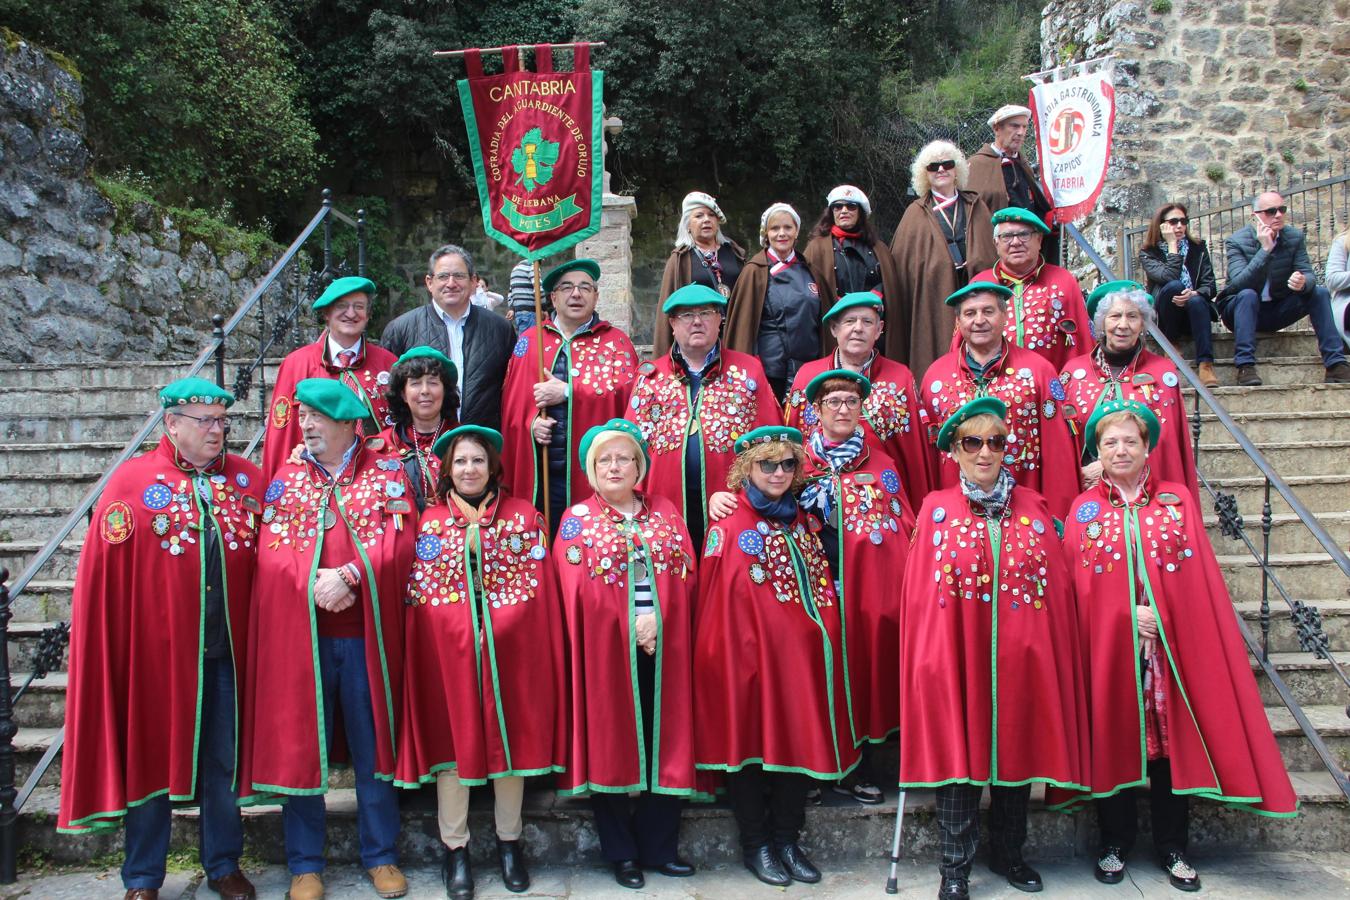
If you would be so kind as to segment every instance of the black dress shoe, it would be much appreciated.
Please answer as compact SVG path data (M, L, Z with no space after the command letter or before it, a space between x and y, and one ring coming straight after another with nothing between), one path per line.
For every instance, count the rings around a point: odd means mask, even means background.
M1104 884L1116 884L1123 881L1125 870L1125 866L1122 849L1118 847L1107 847L1102 849L1096 862L1094 871L1095 879Z
M784 868L792 879L802 883L815 884L821 880L821 873L812 863L797 843L789 843L777 846L777 851Z
M968 878L960 877L943 877L938 894L939 900L969 900Z
M746 866L760 881L773 886L784 887L789 885L792 879L783 865L779 857L768 844L764 844L744 852L744 862Z
M644 877L636 861L632 860L624 860L614 863L615 880L621 886L632 889L641 889L645 883Z
M524 863L523 852L518 841L506 841L499 839L497 844L500 865L504 885L509 892L520 893L526 891L530 885L530 878Z
M671 861L651 868L658 873L668 877L689 877L695 874L696 870L694 866L686 861L678 858Z
M1193 892L1201 890L1201 883L1198 874L1185 860L1183 855L1179 852L1174 851L1167 854L1162 866L1163 870L1168 874L1170 884L1176 889L1187 892Z
M990 868L995 874L1005 876L1009 885L1021 891L1028 892L1039 892L1043 890L1043 883L1039 873L1020 859L1012 862L991 861Z
M452 900L472 900L475 888L473 876L471 870L468 846L455 849L447 849L443 861L442 871L443 881L447 895Z

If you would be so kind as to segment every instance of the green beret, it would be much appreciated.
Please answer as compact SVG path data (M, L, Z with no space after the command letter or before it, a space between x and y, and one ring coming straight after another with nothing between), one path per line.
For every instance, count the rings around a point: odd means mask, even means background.
M939 449L945 451L949 450L957 428L966 421L978 415L989 414L1006 421L1007 407L1000 399L990 396L981 396L970 400L955 411L942 426L937 435L937 445Z
M877 313L879 317L884 317L884 303L881 297L870 291L859 291L846 294L839 299L822 317L822 321L828 322L849 308L864 307L872 309Z
M687 308L715 307L720 311L724 311L727 305L727 300L717 291L706 285L695 283L691 283L680 288L670 294L662 306L662 312L668 315L676 309Z
M359 292L364 293L369 297L373 297L376 290L375 284L367 278L355 276L336 278L312 305L312 309L317 312L349 294Z
M297 401L311 407L334 421L353 421L365 419L370 416L370 411L349 387L340 381L328 378L308 378L300 381L296 388L296 397Z
M991 224L995 226L1005 222L1020 222L1030 225L1042 234L1049 234L1050 229L1038 216L1031 211L1021 207L1009 206L994 213L991 218Z
M595 260L587 258L577 258L563 263L552 269L542 277L542 290L546 293L551 293L556 283L564 274L576 270L580 270L589 274L593 280L599 280L601 276L600 266Z
M171 409L176 406L198 403L205 404L223 404L228 408L236 402L233 394L210 381L199 377L188 377L170 383L159 393L159 399L164 409Z
M1086 456L1095 459L1098 455L1098 445L1097 430L1101 420L1112 413L1127 412L1137 415L1146 425L1148 445L1150 451L1156 447L1160 434L1160 423L1154 412L1146 405L1138 401L1117 399L1099 403L1084 426L1084 441Z
M844 379L856 382L861 387L861 397L866 398L870 393L872 388L870 380L861 374L847 369L833 369L822 372L810 380L805 389L805 395L808 402L814 403L819 392L826 381L833 379Z
M1147 293L1144 287L1136 281L1128 280L1114 280L1099 285L1087 296L1086 307L1089 317L1094 317L1099 304L1108 294L1127 291L1139 291ZM1151 305L1154 299L1149 294L1149 301Z
M968 284L949 295L944 302L951 307L959 307L961 303L966 297L979 293L993 293L1005 299L1011 298L1014 294L1011 289L1003 285L992 282L977 281Z
M457 384L458 378L457 369L453 361L443 353L429 346L424 345L411 348L396 360L395 366L411 360L425 358L434 360L440 364L446 385Z
M606 432L620 432L631 438L642 452L646 467L650 468L650 458L645 440L639 427L634 423L622 418L614 418L602 424L592 427L582 437L579 447L579 459L583 469L586 465L586 461L592 445L599 436Z
M735 441L734 448L735 452L739 454L756 445L777 442L801 445L803 441L802 433L798 429L784 426L760 426L745 434Z
M438 437L432 446L433 454L442 458L458 437L465 436L473 436L481 438L488 442L500 453L503 447L503 437L501 433L488 427L470 424L465 424L451 430Z

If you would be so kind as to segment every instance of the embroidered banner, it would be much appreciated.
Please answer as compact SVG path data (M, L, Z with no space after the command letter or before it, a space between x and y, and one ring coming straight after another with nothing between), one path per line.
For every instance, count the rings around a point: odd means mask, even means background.
M1056 222L1070 222L1091 212L1104 185L1110 156L1115 110L1113 67L1109 62L1092 72L1052 81L1042 81L1031 88L1029 104L1033 110L1038 156L1043 186L1054 207L1053 217ZM1093 68L1089 62L1082 69ZM1057 73L1041 73L1051 77Z
M485 230L489 236L532 262L569 248L599 231L602 211L602 71L590 69L589 47L579 46L574 49L574 72L553 72L551 45L535 46L536 72L522 71L517 47L503 47L504 72L485 76L479 49L464 52L468 77L458 82Z

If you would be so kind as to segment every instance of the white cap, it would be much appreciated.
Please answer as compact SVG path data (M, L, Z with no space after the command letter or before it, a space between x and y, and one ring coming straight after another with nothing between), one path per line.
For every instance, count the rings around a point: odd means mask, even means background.
M704 192L695 191L688 194L683 198L681 214L686 215L698 207L705 207L711 210L717 217L720 223L725 224L726 218L714 197Z
M801 224L800 216L791 205L781 202L776 202L766 209L761 217L759 232L760 243L762 247L768 247L767 234L767 223L773 215L782 212L789 214L799 229Z
M858 187L851 185L840 185L831 190L827 197L827 206L832 205L836 202L841 201L856 203L862 208L865 214L870 215L870 204L866 195Z
M1027 116L1029 121L1032 114L1031 110L1026 107L1013 104L1001 106L988 120L988 125L992 128L996 126L1007 119L1019 116Z

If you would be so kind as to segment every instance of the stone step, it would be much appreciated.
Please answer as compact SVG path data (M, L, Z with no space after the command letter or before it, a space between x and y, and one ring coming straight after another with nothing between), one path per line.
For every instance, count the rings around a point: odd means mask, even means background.
M194 360L168 361L157 360L104 362L97 365L79 364L61 365L0 363L0 387L13 388L28 387L72 388L137 387L148 384L163 385L186 375ZM226 384L232 383L240 365L251 363L253 359L231 358L226 361ZM265 366L269 384L281 359L269 359ZM214 380L215 372L213 363L208 363L201 376Z
M1339 662L1350 671L1350 600L1327 600L1310 604L1317 608L1321 614L1324 632L1328 639L1328 645ZM1270 606L1271 614L1269 644L1271 652L1290 653L1302 652L1290 608L1279 596L1271 598ZM1260 641L1260 600L1236 602L1235 608L1246 624L1250 633Z
M76 472L59 473L37 472L0 475L0 494L7 503L17 506L29 506L46 507L68 511L74 508L93 485L99 480L103 473L95 469Z
M76 567L83 542L77 539L67 539L56 551L39 573L46 580L74 580ZM36 541L22 541L0 542L0 566L7 567L13 576L23 572L31 561L44 546L44 542Z
M1266 711L1277 740L1286 767L1291 771L1315 771L1324 767L1320 758L1295 721L1291 711L1283 707L1267 707ZM1332 705L1303 706L1303 712L1321 737L1343 771L1350 768L1350 719L1344 706Z
M49 581L35 578L26 588L22 594L11 597L13 618L14 622L47 623L70 620L73 581ZM12 572L10 577L15 578L19 573Z
M1262 360L1283 357L1305 357L1311 361L1320 359L1317 349L1316 337L1310 325L1300 323L1278 332L1258 332L1256 340L1256 353L1259 365ZM1212 332L1212 344L1216 360L1232 361L1234 352L1235 336L1221 323L1215 323ZM1193 359L1193 341L1186 340L1176 345L1188 361Z
M1350 508L1350 474L1302 475L1284 473L1283 478L1306 508L1315 515L1330 512L1343 512ZM1258 528L1265 494L1265 478L1259 475L1248 476L1212 478L1211 484L1215 489L1235 496L1246 526ZM1282 514L1292 512L1281 495L1272 486L1271 493L1272 514ZM1202 489L1207 511L1212 511L1212 503L1208 497L1208 492Z
M1272 821L1216 804L1198 801L1191 808L1192 835L1204 835L1206 853L1230 849L1246 853L1283 849L1311 852L1344 850L1347 807L1331 776L1321 770L1290 773L1302 805L1299 817ZM868 808L826 789L822 806L807 808L803 843L817 860L872 858L878 860L878 889L883 872L880 861L889 855L896 814L896 794L888 789L887 802ZM531 784L524 801L525 840L530 862L546 865L602 864L588 801L559 798L545 785ZM77 863L122 849L121 831L78 837L55 834L56 789L44 788L35 793L21 813L18 841L56 863ZM1042 789L1033 786L1026 853L1030 861L1087 857L1096 850L1096 819L1092 806L1073 816L1044 810ZM739 865L739 845L731 810L724 804L688 804L683 811L680 844L681 856L700 867ZM438 835L434 790L429 786L415 792L401 792L400 863L409 866L439 863L443 851ZM938 844L933 790L914 790L906 793L903 844L905 857L936 859ZM331 865L357 859L356 808L354 789L327 793L328 825L326 855ZM267 862L282 862L285 852L278 807L255 807L244 811L247 848ZM481 861L495 858L490 792L475 790L470 813L471 854ZM171 845L175 849L197 846L197 811L176 810ZM440 896L440 884L428 885L427 897ZM614 890L589 896L621 896ZM747 883L746 897L755 889Z
M1271 566L1286 591L1294 598L1319 602L1323 600L1343 600L1350 596L1350 581L1335 563L1324 553L1310 553L1304 554L1286 553L1270 555ZM1263 576L1258 562L1246 549L1241 552L1218 556L1220 567L1234 602L1259 601ZM1273 598L1280 598L1273 584L1269 589Z
M1258 364L1258 371L1265 385L1303 385L1323 383L1326 370L1316 353L1313 345L1313 355L1263 358ZM1215 361L1215 372L1220 381L1220 386L1236 386L1236 367L1230 356L1224 359Z
M1276 472L1282 475L1295 472L1302 475L1333 474L1344 472L1346 455L1350 450L1350 440L1342 439L1325 441L1265 442L1255 444L1256 448ZM1225 432L1221 441L1203 443L1197 461L1198 468L1208 477L1224 477L1257 474L1259 470L1247 452L1236 443L1227 440L1230 436Z
M39 473L74 473L107 470L125 449L125 441L88 441L81 442L27 443L0 443L0 475ZM240 426L232 428L232 437L228 442L229 452L240 453L246 448L256 429L257 416L245 416ZM159 443L162 432L157 431L142 446L140 452L149 452Z
M1272 516L1271 551L1275 553L1324 553L1322 546L1302 522L1290 512ZM1317 514L1317 519L1340 548L1350 547L1350 512ZM1207 515L1205 520L1209 539L1218 552L1238 552L1245 549L1245 545L1222 534L1216 515ZM1250 528L1249 534L1257 546L1261 546L1261 524L1258 510L1256 517L1249 520L1244 511L1244 525Z
M11 622L9 626L8 659L11 672L27 672L32 670L34 657L38 649L43 632L55 624L51 622ZM68 646L58 664L52 671L66 671L68 664Z
M1213 391L1217 399L1230 414L1276 411L1297 412L1335 412L1350 413L1350 384L1326 384L1319 383L1294 387L1286 385L1267 384L1257 387L1221 386ZM1194 409L1193 391L1185 389L1187 410Z
M1236 413L1231 416L1252 442L1278 442L1336 440L1346 435L1347 416L1343 411L1321 412L1298 412L1264 411L1255 413ZM1201 415L1202 426L1200 443L1202 450L1214 443L1233 443L1229 433L1219 422L1213 413L1206 412Z
M113 412L97 411L75 414L52 414L40 408L26 411L0 411L0 440L7 444L60 444L94 442L118 443L123 446L143 425L154 408L152 404L131 412ZM255 400L234 407L232 414L238 421L236 435L247 440L253 436L263 419ZM157 440L159 431L151 435Z
M67 517L69 510L30 506L28 507L0 507L0 539L12 541L34 540L44 541L54 534ZM72 538L77 539L82 537L87 527L87 519L80 519L72 533ZM10 574L16 574L12 568Z
M1305 652L1285 653L1271 652L1269 656L1277 671L1291 691L1296 702L1305 708L1312 706L1339 706L1343 709L1350 700L1350 689L1344 684L1328 662ZM1255 659L1250 659L1264 703L1268 706L1283 706L1277 692ZM1339 660L1349 676L1350 666L1347 660Z

